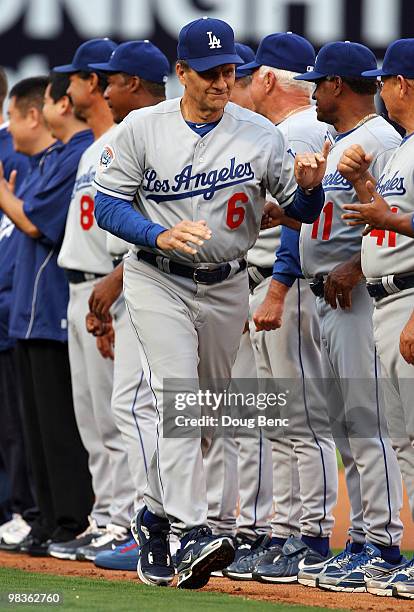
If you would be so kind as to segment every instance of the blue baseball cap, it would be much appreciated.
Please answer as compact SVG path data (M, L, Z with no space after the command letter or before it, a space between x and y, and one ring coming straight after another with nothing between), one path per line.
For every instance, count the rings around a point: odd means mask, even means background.
M81 44L76 51L71 64L57 66L53 68L53 71L61 73L73 73L81 71L91 72L89 65L90 63L107 61L110 57L117 45L113 41L108 38L102 38L100 39L92 39Z
M276 33L268 35L261 41L254 60L239 69L243 72L256 69L263 65L299 73L306 71L309 66L313 67L315 59L315 50L309 41L301 36L288 31L287 33Z
M377 67L376 57L369 48L359 43L344 41L326 43L320 50L316 58L314 70L310 69L303 74L293 77L297 80L314 81L328 76L355 77L361 77L363 72Z
M234 64L238 65L244 63L242 59L236 52L233 29L225 22L218 19L204 17L189 23L182 28L179 34L177 50L177 56L179 60L185 60L192 69L198 72L202 72L223 64Z
M240 43L236 42L235 44L236 52L245 64L252 62L255 58L255 54L253 50L250 46ZM236 71L236 79L245 77L252 74L253 70L241 71L242 66L237 66Z
M403 76L410 79L414 79L414 38L408 38L406 39L399 39L391 43L388 47L385 54L383 64L381 69L371 70L365 70L361 75L365 77L390 76L402 75Z
M122 72L130 75L134 75L155 83L165 83L170 72L170 65L166 56L153 44L147 39L142 41L128 41L117 46L107 62L93 64L89 64L89 69L112 73Z

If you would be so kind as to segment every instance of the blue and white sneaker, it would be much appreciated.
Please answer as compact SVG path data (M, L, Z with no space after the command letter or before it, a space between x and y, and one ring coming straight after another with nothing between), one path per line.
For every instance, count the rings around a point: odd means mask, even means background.
M248 548L245 544L244 548L236 549L236 554L233 563L223 570L223 575L228 578L235 580L253 580L252 574L257 564L267 553L271 554L271 558L279 557L282 553L282 547L277 545L272 545L272 538L267 534L261 534Z
M348 563L336 572L332 572L323 574L316 580L319 587L326 590L348 592L366 592L366 581L373 579L378 579L383 576L390 576L396 570L396 565L386 562L381 556L380 550L376 546L371 543L366 543L361 553L354 555Z
M366 588L369 593L380 596L393 596L393 589L396 583L408 581L410 574L409 569L414 567L414 560L408 561L403 557L398 565L394 566L394 572L390 574L386 574L377 578L373 578L366 581Z
M176 554L176 558L178 579L177 588L193 589L197 589L201 588L207 584L210 578L211 572L222 570L228 566L233 561L235 553L232 537L226 536L214 536L208 526L200 526L193 529L184 536L181 540L181 547Z
M394 597L399 597L411 599L414 599L414 556L407 565L405 569L399 572L396 577L398 578L393 584L392 593Z
M168 520L160 517L158 522L149 527L143 524L143 516L147 509L145 506L131 521L131 530L136 543L140 546L140 551L137 569L138 576L142 582L148 585L163 586L170 586L175 576L175 570L170 553L169 542L169 536L170 526Z
M351 553L351 542L347 541L346 545L344 550L335 556L329 558L322 563L310 564L308 560L305 558L300 561L298 565L299 572L298 573L298 582L303 585L313 587L317 587L317 580L320 575L325 573L336 572L349 562L352 557L357 553Z
M95 565L100 568L115 570L136 571L139 558L139 547L133 537L126 542L120 545L111 550L100 552L97 555L94 561Z
M282 554L269 558L270 552L258 562L252 574L254 580L266 583L288 583L297 582L300 562L306 560L310 566L323 565L331 555L330 551L327 556L323 556L309 547L298 537L290 536L286 541L282 549Z

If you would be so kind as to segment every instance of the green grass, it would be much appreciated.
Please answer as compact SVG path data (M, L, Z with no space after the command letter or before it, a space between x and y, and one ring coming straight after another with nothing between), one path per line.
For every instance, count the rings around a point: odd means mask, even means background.
M151 587L126 581L112 581L101 579L93 579L57 576L45 574L29 573L22 570L0 568L0 590L3 594L3 599L0 604L1 611L9 609L27 611L39 610L52 612L54 610L94 612L200 612L317 612L322 612L328 609L303 606L294 606L250 600L225 594L191 591L182 591L177 589ZM63 605L4 605L4 592L60 593L63 597Z

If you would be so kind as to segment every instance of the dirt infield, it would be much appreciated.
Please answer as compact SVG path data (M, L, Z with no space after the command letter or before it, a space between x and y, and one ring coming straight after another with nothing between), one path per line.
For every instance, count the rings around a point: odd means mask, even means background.
M240 582L232 581L222 578L212 578L204 591L227 593L234 596L240 596L264 601L358 611L377 611L381 612L399 610L413 610L413 602L405 601L392 598L382 598L366 594L332 593L295 584L291 585L267 585L254 582ZM90 563L65 561L51 558L32 558L25 555L0 552L0 566L22 569L27 571L70 576L79 576L89 578L117 580L138 581L136 574L131 572L101 570ZM336 525L332 545L336 548L342 548L346 538L346 528L348 523L349 507L343 475L341 473L340 482L339 501L336 511ZM405 527L403 548L414 550L414 529L405 495L403 513L403 520Z

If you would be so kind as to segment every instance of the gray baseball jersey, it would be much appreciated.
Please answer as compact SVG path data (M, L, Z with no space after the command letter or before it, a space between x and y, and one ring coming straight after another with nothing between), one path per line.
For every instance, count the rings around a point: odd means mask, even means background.
M354 541L361 542L366 538L370 541L384 545L399 544L403 527L399 518L401 498L401 481L396 456L386 435L381 435L384 430L383 408L375 392L377 365L372 326L372 301L361 282L352 291L352 308L345 310L340 308L334 309L321 298L317 298L316 305L320 323L322 366L323 374L330 382L325 391L336 443L344 463L351 508L351 525L349 533ZM309 230L302 225L300 244L302 270L307 277L313 277L317 274L327 274L337 265L347 261L361 250L361 227L349 227L340 217L343 213L342 204L358 200L353 187L338 172L337 165L344 150L353 144L359 144L374 157L370 169L374 177L379 177L388 159L400 141L399 135L382 117L375 117L349 132L338 136L329 156L323 184L325 191L325 205L319 219ZM366 437L361 437L364 425L371 418L377 428ZM353 434L350 424L353 420L358 434Z
M273 440L274 486L275 513L272 522L272 532L278 537L286 537L290 534L322 535L329 536L333 525L332 511L336 501L336 477L337 469L334 443L331 437L312 437L312 426L315 420L315 411L320 415L324 404L322 394L316 392L313 385L306 385L306 401L304 405L302 393L290 398L289 411L293 414L308 415L309 437L298 436L293 440L283 436ZM321 375L319 340L319 327L314 297L305 281L298 281L290 290L286 299L282 328L269 332L256 332L254 324L249 326L259 377L319 379ZM286 137L287 153L294 159L296 153L321 151L325 138L330 138L327 125L317 120L315 108L311 107L291 115L277 126ZM248 264L263 267L272 267L278 242L273 230L261 231L257 242L248 254ZM265 298L270 282L269 277L258 285L250 297L250 312L251 316ZM245 482L246 475L242 471L239 475L241 497L245 490L256 484L256 480ZM244 444L250 444L252 454L258 451L249 437ZM258 462L254 455L250 461L253 466Z
M94 217L94 198L97 190L93 184L96 167L103 147L110 133L116 130L116 125L95 141L83 154L80 160L68 214L63 242L58 259L58 265L64 268L99 274L108 274L112 269L112 261L106 248L106 232L99 228Z
M113 380L113 363L103 358L97 350L95 338L86 331L85 318L89 310L88 301L94 286L94 280L76 284L70 283L70 295L68 309L68 341L75 414L82 441L89 455L89 464L95 496L95 502L92 514L100 524L111 522L124 527L128 526L134 500L134 483L130 472L125 445L115 421L111 403ZM106 232L99 228L94 218L94 198L96 191L93 182L95 171L107 133L99 138L83 153L79 164L68 215L64 239L57 262L61 267L99 274L107 274L113 269L112 260L106 249Z
M325 204L319 219L312 225L302 225L300 237L300 254L302 270L305 277L312 278L319 274L327 274L337 265L348 260L361 250L361 230L359 226L351 227L340 217L344 212L341 205L357 201L357 197L351 184L336 169L343 152L353 144L360 144L366 152L374 155L370 168L371 173L377 180L382 173L387 162L394 150L401 143L401 138L392 126L383 118L378 116L368 121L357 128L338 136L328 156L326 173L322 183L325 193Z
M412 513L414 517L414 422L412 406L412 380L414 376L414 368L403 359L400 353L398 339L413 310L413 289L393 294L375 303L373 318L374 336L382 368L382 386L386 399L386 415L390 433L408 493ZM390 275L414 272L414 251L412 238L389 231L375 229L362 240L362 265L364 273L368 280L377 281ZM378 181L376 189L388 202L396 214L412 213L414 209L413 167L414 139L411 137L405 138L393 154Z
M297 113L292 114L278 125L279 129L285 136L287 149L286 153L294 160L296 152L300 153L308 151L319 152L321 151L325 139L329 134L328 128L326 124L317 121L316 116L316 111L313 106ZM275 253L279 246L280 228L272 228L270 229L261 231L257 240L253 247L249 250L247 259L249 264L262 267L272 267L275 259Z
M267 189L283 207L292 202L296 188L293 171L293 160L286 150L284 138L279 129L271 124L267 119L231 103L226 105L222 119L215 129L201 139L186 124L182 116L179 99L173 99L145 109L134 111L123 121L118 130L110 134L106 142L106 160L97 171L95 183L99 191L134 203L137 209L143 216L168 228L184 219L197 220L205 219L212 231L212 238L203 245L195 257L174 250L168 254L173 259L193 263L197 261L217 263L241 258L257 239ZM173 134L180 134L179 147Z
M388 275L412 272L414 274L414 242L412 238L393 232L376 229L362 239L362 255L361 259L364 274L368 280L377 280ZM414 138L410 137L404 139L400 145L394 152L379 178L376 189L388 202L394 213L412 213L414 209L414 172L413 168L414 150Z

